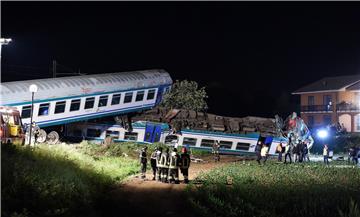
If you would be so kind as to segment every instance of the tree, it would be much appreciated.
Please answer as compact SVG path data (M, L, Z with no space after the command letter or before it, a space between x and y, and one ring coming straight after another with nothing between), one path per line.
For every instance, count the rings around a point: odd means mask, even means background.
M182 81L177 80L172 86L171 91L165 95L162 102L162 106L168 109L176 109L189 110L193 110L197 112L202 111L206 111L208 108L207 104L205 100L208 97L204 87L199 89L197 82L184 80Z

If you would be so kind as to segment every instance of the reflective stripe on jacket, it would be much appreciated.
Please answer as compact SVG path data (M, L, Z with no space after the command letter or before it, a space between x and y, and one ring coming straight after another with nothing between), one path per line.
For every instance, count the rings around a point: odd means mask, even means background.
M170 156L169 167L171 169L177 169L179 164L179 156L176 152L172 152Z

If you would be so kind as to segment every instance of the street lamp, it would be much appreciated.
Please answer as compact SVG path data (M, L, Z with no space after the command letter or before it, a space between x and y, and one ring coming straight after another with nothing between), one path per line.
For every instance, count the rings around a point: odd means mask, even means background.
M29 91L32 93L31 108L30 124L29 142L29 146L31 145L32 124L33 113L33 109L34 93L36 93L38 89L37 85L33 84L32 83L29 87Z

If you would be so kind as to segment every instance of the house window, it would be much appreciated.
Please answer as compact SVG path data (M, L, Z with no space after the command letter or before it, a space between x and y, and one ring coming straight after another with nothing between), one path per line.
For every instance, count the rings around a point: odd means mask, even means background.
M71 101L70 110L71 111L76 111L80 109L80 99L75 99Z
M114 94L112 98L112 100L111 105L115 105L120 104L121 94Z
M100 96L99 100L98 107L102 107L107 106L108 98L107 94L106 96Z
M314 116L308 116L308 125L309 127L313 127L315 122L314 121Z
M127 140L137 141L138 137L138 133L132 132L125 132L124 139Z
M189 145L190 146L196 146L197 139L196 138L192 138L186 137L183 139L183 146Z
M124 103L130 103L132 100L133 93L131 92L125 94Z
M324 125L328 125L331 124L332 120L331 122L331 115L324 115L323 117L323 121Z
M147 96L147 100L151 100L154 99L155 93L155 89L151 89L150 91L149 89Z
M54 114L55 112L55 114L62 113L65 111L66 101L59 101L61 102L56 102Z
M250 143L244 143L238 142L236 148L236 150L241 150L248 151L250 146Z
M233 142L229 141L220 141L220 148L229 149L233 148L232 147Z
M94 107L95 97L89 97L91 98L86 98L85 105L84 104L84 109L90 109Z
M356 115L355 117L356 121L356 130L359 131L360 131L360 115Z
M213 147L214 143L214 140L202 139L201 144L201 146L206 147Z
M21 118L30 118L31 112L31 106L23 106L21 116Z
M40 104L38 114L38 116L42 116L50 114L49 113L49 109L50 103L43 103L45 104Z
M94 137L92 138L100 137L101 135L101 130L99 129L87 129L87 137Z
M136 100L134 101L142 101L144 97L144 91L138 91L136 96Z

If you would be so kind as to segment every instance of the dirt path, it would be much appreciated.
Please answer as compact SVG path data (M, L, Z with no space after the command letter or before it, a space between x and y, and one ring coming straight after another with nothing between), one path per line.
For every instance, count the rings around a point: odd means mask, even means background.
M179 184L167 184L151 180L152 176L151 171L148 171L146 175L147 179L143 180L135 176L128 179L118 188L112 191L109 195L109 200L107 203L108 208L104 216L121 216L125 217L136 216L155 216L159 217L166 216L184 216L191 217L196 215L189 212L188 204L186 201L184 190L187 186L183 182L183 177L181 173L179 174L181 183ZM195 179L200 173L209 171L211 169L222 166L226 164L240 160L239 158L232 156L222 156L221 161L218 163L213 162L210 158L204 158L204 162L198 163L192 162L189 172L189 177L190 181ZM120 212L119 207L125 207Z

